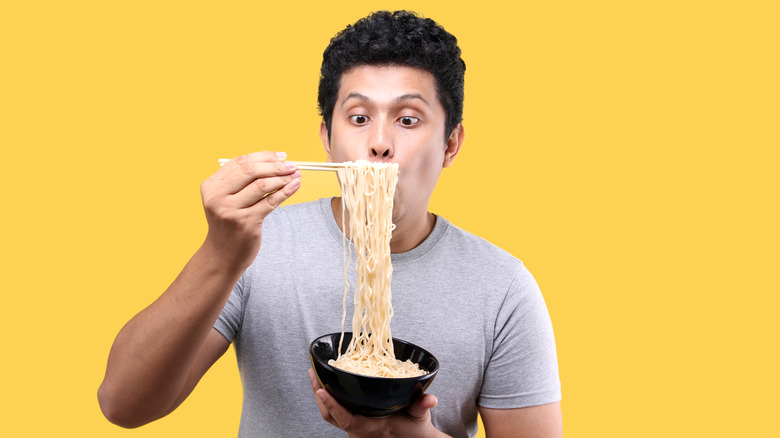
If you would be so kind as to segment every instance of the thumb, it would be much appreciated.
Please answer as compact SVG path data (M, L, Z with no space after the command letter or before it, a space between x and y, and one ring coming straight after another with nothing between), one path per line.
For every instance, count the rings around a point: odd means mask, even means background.
M411 417L415 419L423 419L427 415L429 410L436 406L438 403L438 399L434 396L430 394L422 394L407 410L407 414Z

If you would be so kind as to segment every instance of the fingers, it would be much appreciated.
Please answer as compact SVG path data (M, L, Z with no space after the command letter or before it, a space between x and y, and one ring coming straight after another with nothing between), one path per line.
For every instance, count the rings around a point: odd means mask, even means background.
M293 164L285 162L286 154L282 152L272 152L264 151L238 157L228 162L216 173L206 181L202 187L202 194L209 207L226 207L232 209L244 209L263 202L256 212L247 211L250 215L260 213L262 218L296 192L300 184L300 173Z
M321 388L318 381L317 380L313 368L309 368L308 373L308 375L310 379L313 391L317 392L316 391L317 389Z
M355 415L338 403L319 383L312 368L308 372L310 378L313 392L322 418L331 424L353 435L362 436L376 436L381 432L392 432L393 436L430 436L435 429L431 422L429 411L438 404L437 398L430 394L424 394L419 398L407 409L395 415L378 418L371 418Z
M413 404L407 408L407 415L413 419L417 420L421 420L425 418L428 414L429 410L435 407L439 403L436 397L430 394L423 393Z
M356 429L360 417L356 416L342 406L324 389L318 389L315 393L321 414L326 413L322 418L339 428L348 432Z
M320 385L315 375L314 370L310 368L308 372L312 387L319 410L322 418L332 424L338 427L337 425L330 415L321 398L317 395L317 391L321 390L324 391Z
M269 214L283 202L295 193L300 188L300 178L295 178L290 182L281 187L280 189L264 197L253 205L245 209L249 216L249 217L264 218Z
M285 164L286 154L282 152L275 152L263 151L241 156L229 161L215 174L222 190L224 195L234 195L241 191L255 181L268 178L281 177L293 174L296 170L292 164ZM277 183L276 188L272 189L264 187L259 187L265 194L278 189L282 184Z
M301 172L297 171L289 175L279 177L259 178L252 181L245 187L237 193L230 196L232 204L237 208L245 208L256 204L272 193L275 193L289 184L295 182L294 186L288 187L287 191L288 195L292 194L289 189L296 188L300 183ZM280 202L275 204L277 206Z
M361 422L362 417L353 414L341 405L324 389L320 385L313 370L309 368L309 375L317 404L322 418L331 424L345 431L352 431L359 427L364 431L368 425L366 422Z
M323 389L318 389L315 393L315 399L319 409L321 416L323 419L337 427L339 427L338 423L335 420L330 414L327 407L325 406L324 401L325 397L319 394L320 391L327 392Z

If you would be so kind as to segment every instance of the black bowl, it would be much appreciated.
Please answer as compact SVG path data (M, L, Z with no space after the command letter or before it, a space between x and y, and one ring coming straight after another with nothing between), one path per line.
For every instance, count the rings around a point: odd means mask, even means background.
M310 347L310 355L314 370L321 385L342 405L353 412L366 416L375 417L386 416L402 410L419 398L428 387L437 373L439 366L438 360L429 352L409 342L393 338L394 352L397 359L402 361L410 360L429 373L416 377L394 378L372 377L344 371L328 364L329 359L336 359L341 332L326 335L314 340ZM352 337L352 332L345 332L342 347L342 352L346 350Z

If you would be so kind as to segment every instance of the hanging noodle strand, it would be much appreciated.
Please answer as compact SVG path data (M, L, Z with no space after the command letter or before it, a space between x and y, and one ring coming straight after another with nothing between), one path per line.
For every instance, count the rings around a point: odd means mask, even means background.
M398 165L390 163L373 163L363 160L359 160L338 170L342 194L342 223L346 239L345 210L349 213L349 236L356 258L357 281L355 286L354 309L352 324L353 336L345 352L330 364L346 371L377 377L411 377L427 374L411 361L400 361L395 358L390 327L393 310L391 303L391 287L392 267L390 255L390 241L394 227L392 220L393 201L398 175ZM350 288L346 273L348 259L346 253L346 245L343 245L345 261L345 283L341 335L338 351L342 351L347 296Z

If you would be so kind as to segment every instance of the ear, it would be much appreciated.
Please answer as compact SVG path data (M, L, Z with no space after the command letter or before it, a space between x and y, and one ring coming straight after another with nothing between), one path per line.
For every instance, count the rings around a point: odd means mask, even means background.
M443 164L443 167L447 167L451 166L459 152L463 143L465 136L465 132L462 123L459 123L453 130L447 142Z
M320 130L319 134L324 148L327 155L327 161L332 163L331 151L331 147L329 138L328 131L325 121L323 120L320 126Z

